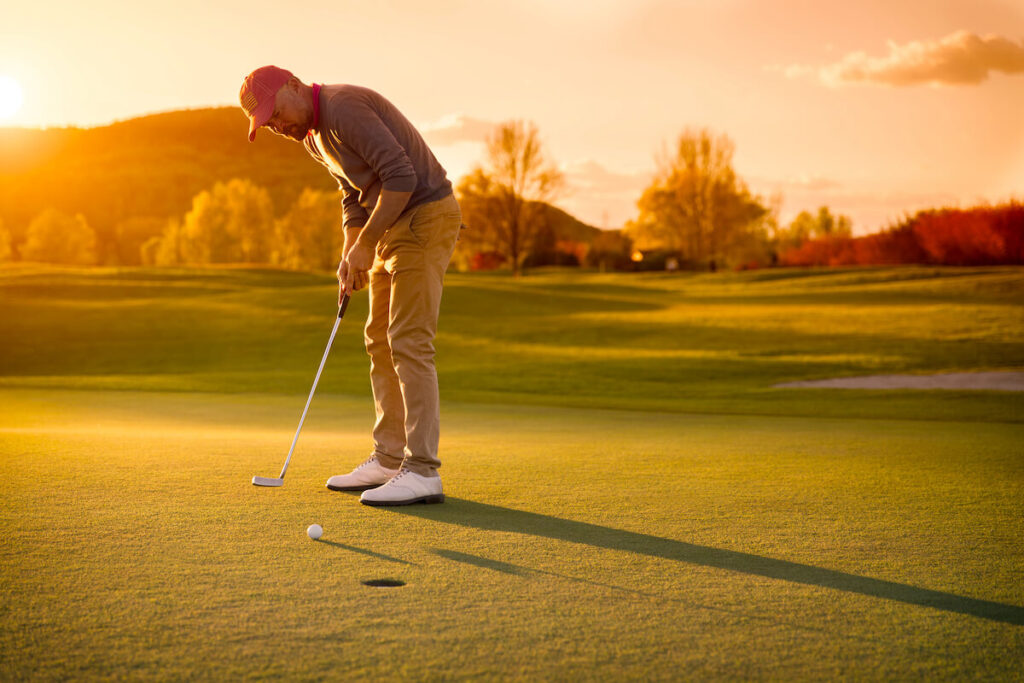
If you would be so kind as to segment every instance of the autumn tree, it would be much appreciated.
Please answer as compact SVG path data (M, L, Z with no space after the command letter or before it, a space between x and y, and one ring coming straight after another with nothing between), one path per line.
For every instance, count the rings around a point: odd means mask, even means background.
M805 210L801 212L785 227L777 229L775 240L779 251L796 248L808 240L828 238L849 238L852 234L852 220L847 216L843 215L833 216L827 206L820 206L816 215Z
M141 265L142 261L142 246L155 238L159 241L160 236L167 226L167 219L148 216L136 216L119 221L113 230L114 240L108 245L107 254L107 263L122 265Z
M486 160L484 166L475 168L458 186L465 221L472 231L480 231L474 238L466 234L466 239L478 239L482 244L488 243L505 256L514 273L519 276L543 220L543 204L552 200L564 184L563 176L547 158L542 146L536 126L532 123L515 120L500 124L486 142Z
M12 253L10 233L4 228L2 219L0 222L0 264L10 259Z
M482 168L477 167L461 178L457 184L455 190L458 197L463 221L469 227L462 231L457 243L453 260L461 271L472 269L475 260L483 254L495 255L498 260L504 260L506 255L502 245L497 227L501 221L502 209L500 198L493 180Z
M337 193L305 189L285 216L275 222L274 235L273 262L290 269L335 270L340 262L344 236L341 231L341 208Z
M679 137L674 148L662 154L657 161L658 168L653 182L643 193L638 203L639 216L627 225L627 233L638 249L664 249L678 251L686 261L698 267L705 265L712 270L720 263L738 260L737 250L749 246L750 233L757 230L770 213L757 196L753 196L731 166L735 145L726 135L714 136L706 129L695 131L687 129Z
M783 265L807 266L880 265L920 264L958 266L1017 265L1024 263L1024 205L1012 200L1006 204L995 206L984 205L967 209L951 208L923 210L880 232L859 237L835 236L809 240L779 256Z
M273 216L271 200L267 191L244 179L233 179L225 183L217 182L211 190L201 192L194 197L191 210L187 213L181 228L181 254L184 262L197 264L245 262L252 263L269 263L270 243L273 232Z
M633 245L629 238L620 230L605 230L595 236L585 259L585 264L590 266L599 268L602 272L611 269L624 269L629 266Z
M163 241L163 236L157 236L149 239L140 246L140 255L139 259L142 266L152 266L157 264L156 255Z
M92 265L96 263L97 258L95 233L88 225L84 217L79 214L73 217L51 208L44 211L32 220L28 228L25 241L20 250L21 260L70 265Z
M164 232L158 237L151 238L142 244L140 248L140 258L142 265L173 266L192 262L186 261L184 245L185 237L180 219L171 219L165 222Z

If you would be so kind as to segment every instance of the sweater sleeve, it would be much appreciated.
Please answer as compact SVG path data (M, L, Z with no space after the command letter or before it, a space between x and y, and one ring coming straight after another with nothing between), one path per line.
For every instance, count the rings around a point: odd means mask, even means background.
M354 188L342 177L336 175L342 194L343 229L363 227L369 219L366 209L359 202L359 192Z
M342 132L345 144L363 159L374 171L380 180L384 190L410 192L416 190L417 176L412 162L389 128L369 103L359 98L346 98L339 107L331 108L332 119L331 126Z

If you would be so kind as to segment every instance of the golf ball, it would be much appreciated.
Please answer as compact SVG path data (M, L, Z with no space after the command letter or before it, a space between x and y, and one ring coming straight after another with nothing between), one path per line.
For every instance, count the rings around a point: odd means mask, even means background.
M322 535L323 531L322 527L318 524L311 524L307 529L307 534L311 539L315 540L319 539Z

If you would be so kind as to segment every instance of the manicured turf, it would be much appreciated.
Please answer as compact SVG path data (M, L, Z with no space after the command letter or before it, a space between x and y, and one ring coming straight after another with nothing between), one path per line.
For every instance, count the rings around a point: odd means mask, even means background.
M504 275L449 275L437 345L443 398L466 401L692 412L1021 421L1021 396L992 393L855 392L835 401L836 391L773 389L775 383L846 375L1018 368L1024 365L1024 269L903 268L826 271L770 271L720 275L604 274L558 271L535 274L516 282ZM189 391L306 393L333 323L336 282L331 276L260 270L53 269L27 266L0 269L0 386L105 388ZM368 303L361 293L353 301L322 388L327 392L368 396L367 364L360 331Z
M368 455L372 414L358 324L367 309L359 297L344 322L283 489L251 487L252 475L277 476L332 323L329 278L267 271L66 271L21 267L0 271L0 577L0 678L402 678L645 679L712 678L1019 678L1024 644L1024 515L1024 435L1019 394L992 392L877 392L772 390L774 381L871 372L1010 368L1022 366L1021 270L792 272L690 277L541 274L516 284L502 275L450 277L438 348L445 404L442 446L447 504L376 510L322 484ZM401 588L371 588L361 580L402 579ZM304 535L314 521L326 530L320 543Z

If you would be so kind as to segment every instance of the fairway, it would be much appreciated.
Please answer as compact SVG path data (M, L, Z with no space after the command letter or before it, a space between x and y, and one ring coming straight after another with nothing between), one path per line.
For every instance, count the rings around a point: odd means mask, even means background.
M451 679L1019 678L1024 646L1024 517L1024 427L1020 395L1007 392L774 390L775 382L861 374L1016 369L1024 366L1021 269L801 271L689 276L541 273L518 282L500 275L450 276L438 343L446 504L375 510L323 483L368 455L372 411L359 323L366 315L366 297L357 298L344 320L282 489L253 488L250 477L278 475L332 322L330 277L238 269L199 271L0 269L0 478L4 503L0 510L0 678ZM368 587L363 580L402 580L401 588ZM325 529L317 543L304 534L311 522Z

